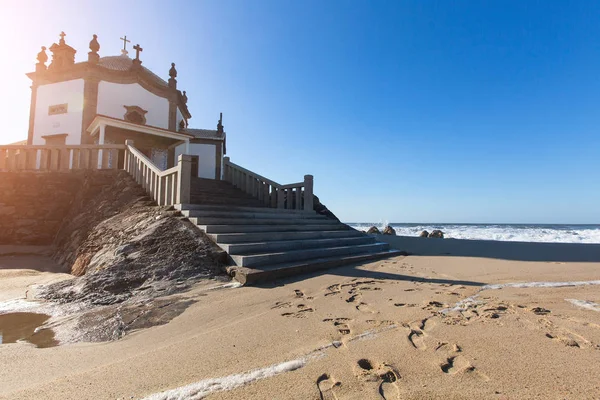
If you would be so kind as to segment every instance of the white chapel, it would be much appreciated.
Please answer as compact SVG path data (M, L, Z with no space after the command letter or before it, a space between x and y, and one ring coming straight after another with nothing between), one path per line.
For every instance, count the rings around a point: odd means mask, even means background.
M173 62L168 71L169 79L165 80L142 65L140 54L143 49L138 45L133 46L135 58L130 57L126 48L128 41L126 37L122 38L124 45L121 55L99 57L100 44L95 34L90 42L87 61L75 63L76 50L66 43L65 34L61 32L59 42L49 47L52 57L49 66L45 47L39 52L35 72L26 74L32 81L32 91L27 145L40 145L123 144L128 139L134 141L135 146L163 170L172 167L180 154L192 155L192 176L220 180L222 176L224 155L226 151L226 139L221 116L216 130L192 129L188 126L191 115L187 105L188 100L186 92L177 88L177 71Z

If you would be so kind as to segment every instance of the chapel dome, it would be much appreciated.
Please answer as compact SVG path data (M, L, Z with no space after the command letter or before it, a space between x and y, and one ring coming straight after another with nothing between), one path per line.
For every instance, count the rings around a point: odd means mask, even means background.
M117 56L109 56L101 57L98 61L98 65L105 68L116 71L127 71L131 69L133 65L133 60L126 55L121 55ZM143 69L165 85L168 85L167 82L151 71L143 66L142 67Z

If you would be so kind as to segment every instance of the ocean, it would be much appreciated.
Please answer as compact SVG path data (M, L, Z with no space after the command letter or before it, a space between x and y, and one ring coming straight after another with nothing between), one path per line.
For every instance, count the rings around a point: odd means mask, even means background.
M600 225L578 225L544 224L447 224L425 223L394 223L381 222L377 223L346 223L354 228L365 231L372 226L376 226L381 230L388 224L393 227L398 236L418 236L424 230L431 231L435 229L443 230L445 238L481 240L561 243L595 243L600 244Z

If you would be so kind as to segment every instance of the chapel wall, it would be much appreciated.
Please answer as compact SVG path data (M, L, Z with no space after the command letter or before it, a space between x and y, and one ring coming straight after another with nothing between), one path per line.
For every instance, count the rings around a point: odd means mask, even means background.
M69 145L76 145L81 143L81 136L83 116L84 82L83 78L62 82L42 85L37 88L37 96L35 108L35 112L33 136L33 145L43 145L47 142L42 136L67 134L65 143Z
M119 119L123 119L127 111L124 106L137 106L146 111L146 125L165 129L169 129L169 104L168 99L158 96L146 90L140 85L136 83L130 84L122 84L100 81L98 89L97 113L103 115Z
M192 143L189 146L190 150L188 154L198 156L198 177L210 179L215 179L216 175L216 148L214 144L198 144ZM185 144L175 147L175 160L177 160L178 156L185 153Z

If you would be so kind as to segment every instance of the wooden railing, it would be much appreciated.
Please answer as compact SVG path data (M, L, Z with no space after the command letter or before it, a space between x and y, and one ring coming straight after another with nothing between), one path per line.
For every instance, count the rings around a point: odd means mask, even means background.
M119 154L126 150L124 145L110 144L112 145L59 145L55 146L49 145L8 145L0 146L0 171L38 170L43 171L61 171L87 169L117 169L119 165Z
M191 169L191 165L192 157L188 155L179 155L177 165L164 171L155 166L151 160L138 150L133 147L133 141L128 140L124 143L126 147L125 154L124 169L143 187L158 205L163 205L186 204L190 203Z
M229 157L224 157L224 180L261 201L266 205L273 208L302 210L307 211L313 211L313 175L304 175L304 182L282 185L233 163L230 161Z

